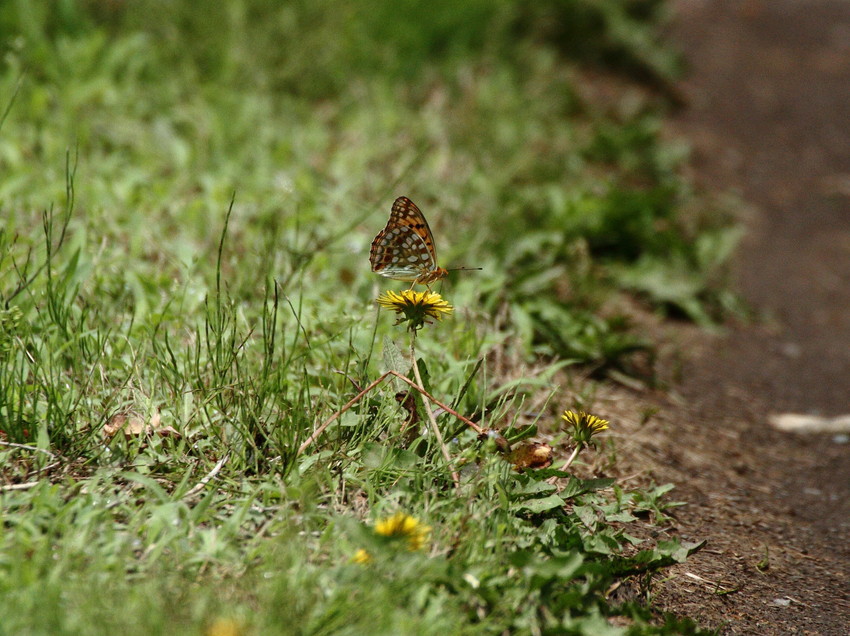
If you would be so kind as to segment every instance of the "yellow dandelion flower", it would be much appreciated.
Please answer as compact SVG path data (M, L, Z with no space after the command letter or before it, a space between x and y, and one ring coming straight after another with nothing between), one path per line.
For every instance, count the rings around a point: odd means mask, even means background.
M575 412L567 409L561 417L573 428L572 434L574 441L578 444L588 444L593 436L609 428L609 422L594 415L581 411Z
M398 512L390 517L378 521L375 526L376 533L386 537L406 540L408 545L408 550L415 551L421 549L425 544L430 532L431 528L423 524L413 517L401 512Z
M364 564L368 563L372 561L372 556L364 549L360 547L355 553L351 560L354 563L360 564Z
M416 291L409 289L399 292L388 291L378 297L376 302L382 307L396 312L400 316L396 324L408 322L408 329L415 331L419 329L427 322L427 318L433 318L439 320L453 311L453 307L437 293L429 291Z

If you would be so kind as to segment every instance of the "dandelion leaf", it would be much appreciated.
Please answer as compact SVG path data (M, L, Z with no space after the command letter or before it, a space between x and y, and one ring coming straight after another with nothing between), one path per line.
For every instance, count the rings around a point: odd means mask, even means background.
M385 335L383 342L383 357L386 370L391 370L403 375L407 376L411 368L410 358L402 353L402 352L392 339Z

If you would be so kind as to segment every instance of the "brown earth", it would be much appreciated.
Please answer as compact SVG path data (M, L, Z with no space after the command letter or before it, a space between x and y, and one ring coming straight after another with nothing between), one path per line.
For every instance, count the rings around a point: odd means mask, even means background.
M686 350L678 401L664 406L652 424L635 430L630 442L651 456L653 478L678 484L674 498L685 501L669 531L687 540L708 540L706 548L655 582L656 601L664 609L696 618L701 624L731 634L850 634L850 443L836 434L798 435L776 431L767 423L769 414L788 412L833 416L850 412L850 3L845 0L678 0L674 38L691 66L682 88L689 104L675 120L676 133L693 141L695 179L706 191L733 191L753 208L736 264L737 288L761 319L731 326L720 336L693 335L679 330L676 337Z

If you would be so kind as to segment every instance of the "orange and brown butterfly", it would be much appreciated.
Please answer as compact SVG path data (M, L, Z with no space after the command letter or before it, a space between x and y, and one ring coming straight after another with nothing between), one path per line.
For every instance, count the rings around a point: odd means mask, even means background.
M372 271L389 278L409 282L413 285L418 284L429 285L447 276L447 269L437 266L433 235L427 222L421 211L409 198L403 196L395 199L387 225L375 238L371 244L370 259Z

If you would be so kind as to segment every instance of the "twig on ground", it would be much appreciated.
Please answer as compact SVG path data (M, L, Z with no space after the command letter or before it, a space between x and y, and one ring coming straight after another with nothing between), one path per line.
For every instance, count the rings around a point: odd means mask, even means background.
M202 491L207 484L217 475L228 460L230 456L229 450L216 464L206 476L183 496L184 499L189 498Z
M0 441L0 446L4 446L23 449L33 451L40 452L49 455L51 459L55 459L56 455L48 450L29 445L17 443L10 442Z
M0 491L4 492L8 491L25 490L35 486L42 482L38 481L32 481L23 483L0 486Z
M690 572L684 572L684 576L699 582L704 583L714 588L715 592L721 595L726 595L736 592L741 588L727 588L723 586L717 581L713 581Z

